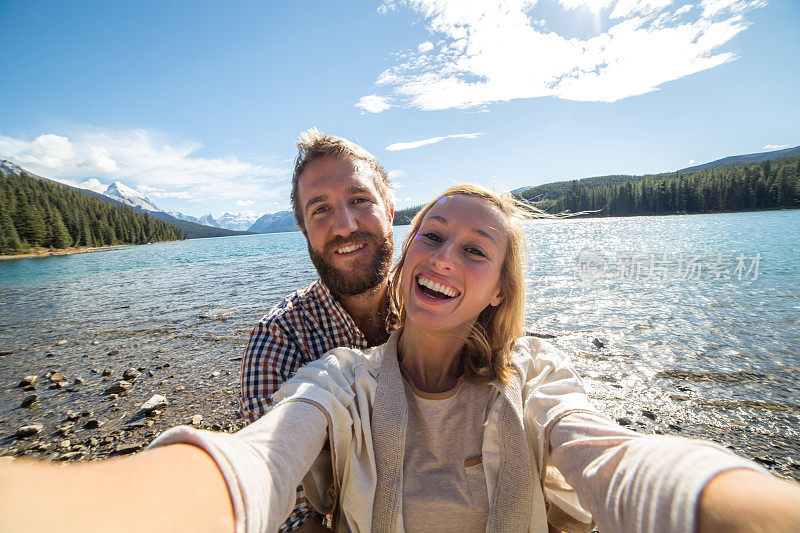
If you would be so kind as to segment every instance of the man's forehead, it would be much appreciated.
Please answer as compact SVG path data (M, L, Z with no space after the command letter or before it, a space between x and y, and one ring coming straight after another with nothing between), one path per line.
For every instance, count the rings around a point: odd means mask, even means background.
M374 178L374 171L368 162L351 158L343 158L325 157L311 162L298 179L298 196L306 196L323 191L327 191L333 193L340 192L344 193L369 192L377 193Z

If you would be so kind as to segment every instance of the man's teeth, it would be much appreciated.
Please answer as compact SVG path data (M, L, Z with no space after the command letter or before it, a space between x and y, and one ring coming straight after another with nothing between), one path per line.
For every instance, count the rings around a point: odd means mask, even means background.
M426 287L432 290L440 293L446 296L451 298L456 296L460 293L454 289L450 288L438 283L428 279L420 277L418 281L419 285Z
M349 253L359 249L365 246L364 242L358 244L354 244L343 247L337 250L336 249L336 253L342 254L347 253Z

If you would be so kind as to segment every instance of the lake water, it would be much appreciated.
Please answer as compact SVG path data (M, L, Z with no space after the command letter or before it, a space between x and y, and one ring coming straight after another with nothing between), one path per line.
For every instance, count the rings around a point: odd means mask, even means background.
M800 211L682 216L534 221L528 222L528 293L526 319L529 331L554 337L551 341L569 353L599 409L639 430L705 436L727 443L739 453L758 458L781 474L800 478ZM140 246L87 254L0 262L0 349L14 353L0 357L0 436L31 416L19 408L18 380L26 373L42 373L57 364L81 375L115 361L106 354L110 348L120 349L126 358L149 367L154 360L170 362L173 375L202 381L209 372L223 368L231 375L225 384L206 384L232 396L241 353L253 324L286 294L316 279L300 232L196 240ZM76 401L94 403L91 383L77 396L45 390L38 393L55 410ZM399 244L409 227L396 227L395 240Z

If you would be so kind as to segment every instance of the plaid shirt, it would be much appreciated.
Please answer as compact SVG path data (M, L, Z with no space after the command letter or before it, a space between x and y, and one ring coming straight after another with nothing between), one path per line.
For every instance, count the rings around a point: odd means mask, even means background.
M363 349L369 347L367 340L347 312L320 279L309 286L286 297L257 323L250 337L243 360L240 394L238 398L239 409L243 418L251 423L267 412L271 405L271 395L303 365L319 358L331 349L341 346ZM279 529L283 532L291 532L316 515L299 486L297 498L298 503L287 520Z
M366 339L347 312L333 296L320 279L309 286L286 297L257 323L252 333L243 358L241 390L238 400L240 414L249 422L253 422L269 410L271 403L271 395L303 365L319 358L332 349L340 346L364 349L369 346Z

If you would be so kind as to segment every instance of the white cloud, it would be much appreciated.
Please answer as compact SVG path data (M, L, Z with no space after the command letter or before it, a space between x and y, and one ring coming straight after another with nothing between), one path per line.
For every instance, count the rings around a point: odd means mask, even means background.
M432 51L434 47L433 43L429 42L430 41L426 41L424 42L419 44L418 47L418 52L423 54Z
M611 102L657 90L663 84L735 60L735 54L722 50L723 45L748 27L747 13L766 4L763 0L702 0L697 10L687 3L677 4L672 0L556 0L568 17L576 7L593 9L606 31L580 38L560 34L548 25L547 20L533 20L529 15L537 0L501 0L494 2L465 2L461 0L388 0L378 12L388 13L403 5L419 13L425 21L432 41L438 43L436 54L419 48L393 53L394 63L377 77L376 84L391 92L394 105L430 110L480 107L513 99L552 96L567 100ZM388 97L373 94L362 98L359 107L379 108L369 103L385 102Z
M196 154L202 148L198 142L169 138L163 134L142 129L126 130L104 130L92 129L63 135L52 133L40 135L31 141L0 135L0 154L33 173L76 186L102 192L106 189L101 180L108 182L118 180L152 197L207 200L266 198L286 195L290 169L243 161L234 156L218 157L202 157Z
M457 134L435 137L417 141L407 142L402 142L394 143L386 147L386 150L393 151L415 149L427 145L438 143L444 140L458 138L470 139L485 135L484 131L475 133Z
M252 200L240 200L236 201L236 206L244 207L254 205L255 202Z
M692 159L693 160L689 160L688 164L691 165L692 165L696 163L696 161Z
M402 178L407 176L407 173L405 171L397 169L393 169L395 170L389 170L387 173L390 180L394 180Z
M387 98L375 95L362 96L354 106L361 108L364 112L375 113L379 113L392 107Z
M768 144L763 147L763 150L767 150L769 151L774 150L778 150L788 148L792 145L787 144L777 145Z

